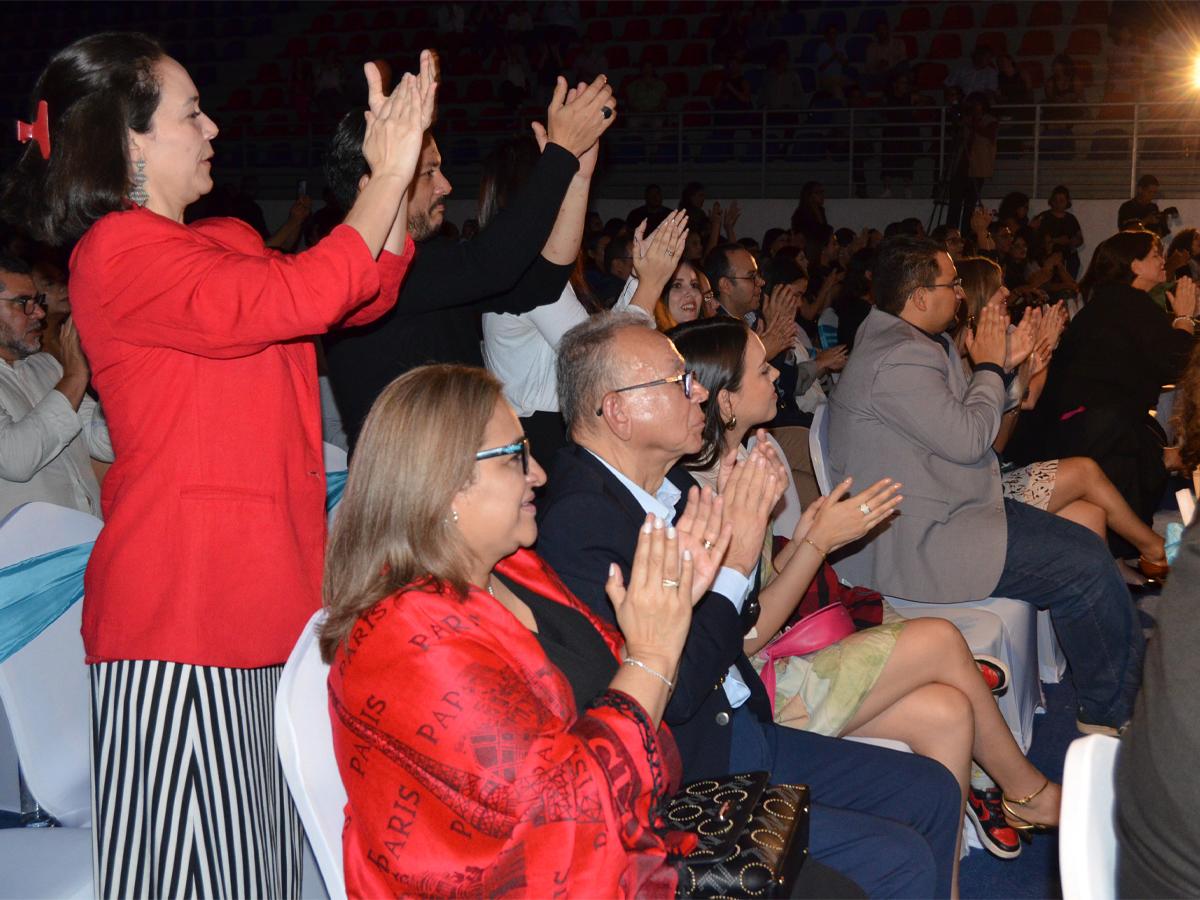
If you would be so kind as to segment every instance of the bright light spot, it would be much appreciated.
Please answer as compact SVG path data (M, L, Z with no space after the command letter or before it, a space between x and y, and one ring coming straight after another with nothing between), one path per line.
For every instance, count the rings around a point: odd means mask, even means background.
M1193 65L1192 78L1194 87L1200 89L1200 55L1195 60Z

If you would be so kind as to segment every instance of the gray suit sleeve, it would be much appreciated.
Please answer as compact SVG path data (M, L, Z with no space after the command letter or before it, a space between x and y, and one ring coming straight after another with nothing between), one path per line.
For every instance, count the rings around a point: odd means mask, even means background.
M984 369L973 374L963 397L959 399L950 387L946 373L947 359L932 341L928 348L907 341L885 357L877 370L871 392L873 409L886 423L935 455L957 464L972 465L990 451L999 428L1006 393L1002 377ZM959 364L951 358L950 365Z

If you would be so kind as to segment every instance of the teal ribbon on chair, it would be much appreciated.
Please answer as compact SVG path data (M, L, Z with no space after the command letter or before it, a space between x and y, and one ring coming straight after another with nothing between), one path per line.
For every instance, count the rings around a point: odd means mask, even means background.
M1169 564L1173 565L1179 552L1184 527L1182 524L1173 522L1166 525L1165 546L1165 556Z
M0 663L6 660L42 632L84 595L83 575L94 543L88 542L26 559L0 570Z
M327 514L331 512L342 498L345 488L348 470L340 470L326 473L327 496L326 501Z

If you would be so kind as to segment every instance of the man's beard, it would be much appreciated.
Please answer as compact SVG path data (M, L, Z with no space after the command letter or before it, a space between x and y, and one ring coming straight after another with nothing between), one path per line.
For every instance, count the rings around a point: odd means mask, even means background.
M435 214L444 214L444 203L436 202L427 211L410 216L409 223L409 233L415 243L431 238L440 230L441 224L435 226L432 221Z
M9 326L0 323L0 347L11 352L20 360L41 351L42 337L45 329L36 330L32 335L25 334L20 339Z

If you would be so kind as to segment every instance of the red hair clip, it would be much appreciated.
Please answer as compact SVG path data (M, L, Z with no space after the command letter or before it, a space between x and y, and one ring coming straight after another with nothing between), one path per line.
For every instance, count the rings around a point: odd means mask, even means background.
M43 158L48 159L50 155L50 140L48 126L48 110L46 100L38 101L36 120L31 124L18 120L16 124L17 140L22 143L26 143L31 140L35 140L38 144Z

